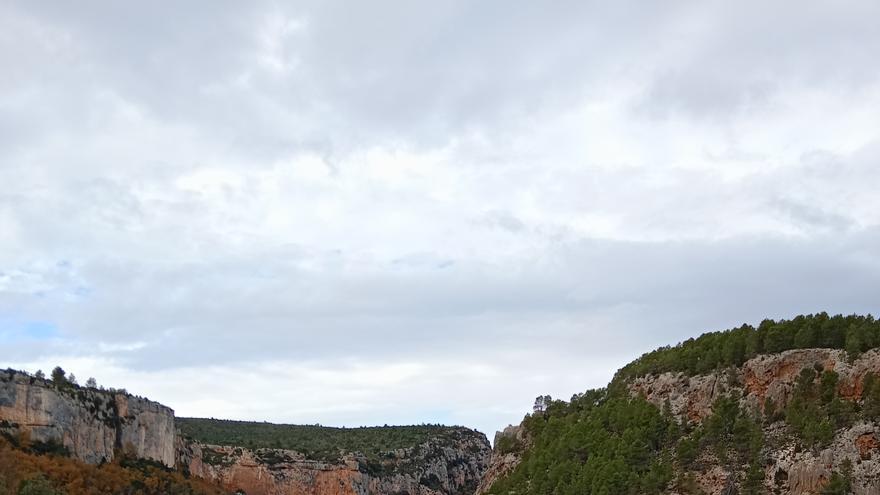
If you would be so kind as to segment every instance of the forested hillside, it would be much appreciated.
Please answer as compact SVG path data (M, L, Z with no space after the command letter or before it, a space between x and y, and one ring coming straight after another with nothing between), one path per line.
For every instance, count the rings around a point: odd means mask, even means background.
M472 431L464 428L435 425L391 426L342 428L313 425L293 425L197 418L176 418L175 422L182 435L204 444L238 446L254 449L269 448L294 450L311 459L336 461L345 453L359 453L373 460L384 453L400 449L415 447L431 439L457 440L462 434L471 435Z
M522 421L528 443L496 445L496 457L514 452L520 461L513 471L490 486L490 494L575 494L728 493L757 494L787 488L783 493L852 493L856 482L871 485L873 465L868 463L875 449L880 449L880 384L871 369L880 369L880 355L873 351L857 362L861 354L880 344L880 325L870 316L829 316L825 313L780 321L765 320L756 328L746 325L726 331L712 333L646 354L620 370L609 387L578 394L566 402L539 396L534 411ZM798 467L782 469L780 462L795 459L822 459L828 467L818 468L807 492ZM783 386L756 381L754 369L776 372ZM711 397L710 413L702 417L686 408ZM780 353L780 359L753 362L754 368L740 368L755 356ZM646 376L641 385L652 393L650 400L633 388L633 379ZM820 353L791 350L812 347L839 349ZM684 404L684 410L674 414L671 397ZM673 372L664 379L659 373ZM782 351L801 353L790 356Z
M873 316L843 315L830 316L825 312L813 315L802 315L789 320L763 320L757 328L747 325L724 331L706 333L696 338L689 339L675 346L661 348L646 354L625 366L616 374L615 381L624 380L638 376L669 371L681 371L692 375L710 372L720 367L739 366L749 359L761 354L771 354L793 349L824 348L846 350L852 360L862 352L880 346L880 321L875 320Z

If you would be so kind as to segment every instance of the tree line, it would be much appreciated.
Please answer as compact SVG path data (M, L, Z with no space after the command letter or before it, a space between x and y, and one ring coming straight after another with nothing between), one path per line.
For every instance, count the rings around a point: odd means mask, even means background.
M615 382L624 381L635 377L666 372L683 372L689 375L704 374L729 366L740 366L747 360L762 354L776 353L793 349L816 348L844 349L852 361L865 351L880 346L880 324L873 316L847 315L829 315L823 312L817 314L801 315L789 320L764 319L757 328L747 324L724 331L707 333L695 338L688 339L674 346L666 346L645 354L619 370L615 377Z

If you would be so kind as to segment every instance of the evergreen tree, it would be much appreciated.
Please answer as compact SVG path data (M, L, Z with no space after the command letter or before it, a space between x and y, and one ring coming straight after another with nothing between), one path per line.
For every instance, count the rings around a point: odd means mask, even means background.
M37 477L26 481L22 483L18 491L18 495L62 495L61 492L57 491L47 479L41 475Z
M850 363L854 362L858 358L862 351L861 333L859 328L853 326L847 331L845 341L845 349Z
M53 370L51 374L51 378L53 383L56 387L63 387L68 385L69 383L66 376L66 373L60 366L56 366Z

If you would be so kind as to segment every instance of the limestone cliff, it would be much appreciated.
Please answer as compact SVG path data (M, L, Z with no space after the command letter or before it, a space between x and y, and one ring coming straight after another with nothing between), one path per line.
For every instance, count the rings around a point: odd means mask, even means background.
M740 367L703 375L689 376L682 373L665 373L636 378L630 385L631 392L643 395L650 401L661 407L668 398L673 413L692 421L702 420L711 412L711 407L716 399L732 392L742 395L741 404L752 410L763 409L764 404L770 399L780 408L788 404L796 380L802 369L809 367L815 367L836 372L840 378L837 387L841 396L850 400L861 399L863 381L867 373L880 374L880 350L868 351L851 363L847 360L845 351L829 349L797 349L776 354L762 355L747 361Z
M795 436L783 413L795 396L799 377L805 369L813 370L817 377L825 372L835 372L834 393L856 411L865 404L863 395L867 374L880 375L880 350L871 350L850 361L845 351L830 349L799 349L753 357L739 367L721 368L712 373L692 375L679 372L668 372L631 378L624 382L631 397L643 397L659 409L670 412L685 432L693 431L713 414L713 408L720 397L733 398L743 413L758 419L765 443L761 451L763 478L758 493L813 495L824 493L833 475L851 469L851 493L858 495L880 495L880 424L853 413L854 419L844 426L833 429L833 436L829 442L811 447ZM733 486L740 485L746 474L746 466L733 466L729 460L721 462L710 447L697 451L696 461L687 469L676 463L672 465L679 474L693 477L696 486L681 491L674 480L661 492L676 495L691 493L714 495L730 493ZM478 495L489 492L494 484L517 468L530 446L525 421L522 426L508 428L497 434L492 460L477 491Z
M303 494L326 495L473 495L489 462L491 451L488 441L482 433L459 427L442 428L442 434L424 437L406 447L368 456L357 453L342 454L335 460L315 460L293 450L271 449L245 449L236 447L206 445L184 437L176 430L173 410L158 403L126 394L64 384L60 386L25 373L8 370L0 372L0 433L16 443L62 449L75 458L90 464L111 461L122 453L158 461L169 467L175 467L195 477L218 483L230 492L240 491L249 495L274 495Z
M742 408L753 413L769 413L764 407L773 403L778 411L789 404L799 373L805 368L833 371L839 376L837 391L840 396L851 401L860 401L865 376L869 373L880 374L880 350L871 350L850 363L844 351L828 349L798 349L775 354L758 356L746 362L742 366L704 375L690 376L680 373L664 373L636 378L629 385L633 394L642 396L659 407L669 406L672 412L683 421L698 423L711 414L713 403L722 396L737 397ZM764 425L764 435L770 440L767 455L770 461L765 469L765 485L768 490L797 495L820 493L834 471L839 471L847 459L853 466L853 492L857 495L880 495L880 424L860 420L849 427L836 430L831 444L818 451L800 448L797 442L788 435L783 420ZM723 469L711 469L697 473L697 480L704 491L711 494L722 493L729 475ZM703 458L708 465L712 460Z
M181 442L180 463L186 466L192 475L215 481L232 490L238 490L249 495L449 495L469 495L473 494L490 460L490 445L483 434L460 427L452 439L432 439L414 447L387 452L379 459L370 459L355 453L343 455L338 461L320 461L308 459L297 451L278 449L261 449L251 450L237 447L204 445L196 442Z
M10 370L0 372L0 424L7 435L27 435L30 442L59 443L74 457L91 464L112 460L120 452L126 450L139 457L156 460L170 467L175 463L175 434L173 410L158 403L126 394L74 386L54 387L51 382Z
M494 483L508 474L519 465L522 458L522 451L528 446L529 440L524 427L510 425L503 430L496 432L494 439L491 460L476 490L476 495L480 495L488 491Z

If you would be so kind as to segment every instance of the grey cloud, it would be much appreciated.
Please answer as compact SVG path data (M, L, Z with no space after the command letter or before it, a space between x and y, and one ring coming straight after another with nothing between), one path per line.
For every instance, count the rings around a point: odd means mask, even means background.
M475 221L479 224L486 225L491 227L495 227L515 233L523 231L526 227L524 223L514 215L506 211L493 210L487 212Z
M880 43L880 37L870 21L880 13L880 7L869 2L850 2L844 7L834 2L820 2L805 6L782 2L770 5L758 2L709 2L683 14L678 22L665 26L663 47L670 47L669 57L654 67L655 73L640 108L665 115L669 112L677 112L722 124L738 114L766 115L779 110L778 97L797 90L826 90L842 86L852 89L870 87L877 83L880 72L871 60Z
M22 79L41 76L44 101L33 101L26 112L39 111L44 122L49 119L76 133L80 123L102 119L93 102L102 95L114 94L162 121L196 126L221 138L229 148L272 156L290 149L333 146L345 150L369 141L396 139L403 134L413 141L442 146L450 133L475 128L488 130L505 121L569 106L593 85L620 71L621 58L607 54L603 36L617 36L623 50L643 50L651 41L635 41L657 35L652 28L655 19L671 18L675 12L631 3L572 2L549 8L526 3L492 2L476 6L462 1L433 5L392 2L364 5L335 2L298 3L286 7L263 3L219 5L212 3L181 6L144 5L137 9L98 3L92 9L61 4L7 7L13 27L41 25L39 35L25 36L24 51L5 54L8 65L21 67ZM273 36L282 61L294 64L290 70L276 73L259 65L266 52L261 40ZM301 29L273 34L272 27L289 21L303 24Z
M536 264L526 259L497 266L460 264L402 275L391 273L353 274L286 270L280 258L262 257L234 264L191 266L88 266L78 275L99 289L71 306L53 298L31 305L32 317L54 316L65 331L65 336L91 349L99 342L146 342L148 346L120 355L135 365L155 368L217 363L244 363L262 359L348 359L359 356L392 360L415 354L466 356L490 343L497 351L521 349L523 345L577 355L590 352L590 341L601 333L610 349L623 353L628 349L648 350L650 342L671 342L702 331L757 321L766 316L786 317L803 312L877 312L872 290L880 281L880 266L862 261L860 253L880 247L880 235L876 230L837 238L822 238L812 241L782 240L731 241L708 243L638 243L585 240L558 246ZM603 321L605 315L616 315L612 321L593 326L590 321ZM252 271L260 265L269 273L264 277ZM562 324L566 319L582 320L584 324ZM559 341L570 343L559 349Z
M326 390L326 416L351 424L358 415L412 418L431 407L484 423L516 420L530 398L546 387L563 396L601 383L629 357L701 332L805 312L876 312L880 203L876 193L878 149L878 14L876 2L763 3L685 2L383 2L366 4L325 1L286 4L255 2L120 5L108 2L6 3L0 14L0 267L0 318L55 323L58 336L2 344L3 357L19 364L58 360L106 366L156 395L173 392L188 410L201 410L159 376L204 372L267 374L258 364L297 368L297 380ZM426 362L413 380L370 391L399 398L431 389L423 409L370 406L358 412L335 400L328 370L407 366ZM435 378L459 379L475 367L483 374L468 387L475 405L457 401L458 388ZM521 363L545 363L537 371Z
M839 231L847 229L853 225L852 219L844 215L833 212L820 209L806 202L801 202L785 199L780 199L770 203L770 207L778 210L784 215L790 217L792 221L798 224L805 224L809 230L820 229L826 229L832 231Z
M2 52L4 65L17 69L6 90L18 99L0 125L15 130L15 143L25 143L50 129L75 135L99 131L114 107L130 105L159 122L195 128L228 150L250 157L279 157L292 150L311 149L330 155L345 153L364 144L405 140L428 146L442 146L457 134L476 131L497 133L515 123L529 122L533 116L565 110L624 81L643 81L645 96L639 107L662 113L677 109L723 121L739 109L773 111L777 94L802 88L867 87L879 79L873 57L880 42L870 20L878 16L870 2L854 2L845 9L830 1L795 10L786 5L704 3L699 8L676 2L651 7L639 2L575 2L548 7L516 2L446 3L430 6L398 2L354 6L336 2L305 2L286 5L255 3L119 6L100 2L87 7L48 2L40 5L6 5L8 31L21 38L15 51ZM276 72L261 65L267 37L291 69ZM108 94L119 98L107 108ZM300 27L284 31L285 21Z

